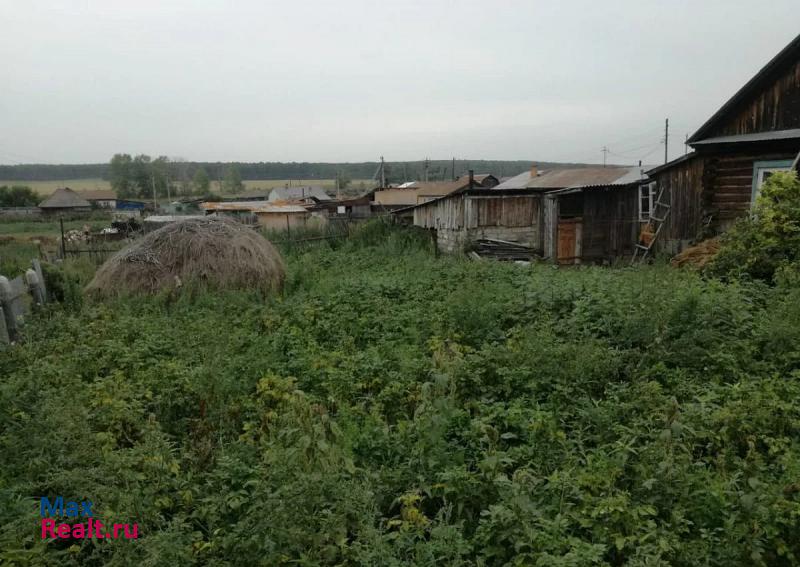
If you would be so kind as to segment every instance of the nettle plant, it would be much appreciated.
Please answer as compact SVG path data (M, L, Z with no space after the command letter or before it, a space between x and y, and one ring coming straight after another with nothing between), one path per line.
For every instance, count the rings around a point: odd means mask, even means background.
M797 272L800 259L800 181L795 172L779 172L772 175L762 187L750 215L737 221L730 231L722 236L722 248L710 267L710 274L725 277L747 277L771 282L783 279Z

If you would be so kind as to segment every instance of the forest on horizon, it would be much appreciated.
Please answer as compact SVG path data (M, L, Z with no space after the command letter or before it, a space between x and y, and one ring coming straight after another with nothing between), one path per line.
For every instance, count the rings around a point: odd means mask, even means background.
M314 162L201 162L167 159L171 179L178 179L187 175L190 179L198 169L204 169L212 179L222 179L226 168L232 166L237 168L243 180L280 179L332 179L342 174L352 179L370 179L375 176L380 162L336 163ZM429 160L428 165L428 179L432 181L448 180L455 176L465 175L470 168L477 173L490 173L500 176L512 176L527 170L535 163L540 169L574 167L582 167L590 164L523 161L519 160L455 160L455 172L453 172L454 160ZM96 178L110 180L110 162L87 164L30 164L0 165L0 179L8 181L46 181ZM402 182L408 180L420 180L424 178L425 160L398 162L386 162L387 182Z

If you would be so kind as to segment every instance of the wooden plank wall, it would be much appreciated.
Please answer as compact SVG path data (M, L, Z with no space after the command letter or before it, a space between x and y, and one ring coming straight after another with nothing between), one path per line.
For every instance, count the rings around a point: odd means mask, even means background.
M602 189L587 189L583 191L584 199L582 235L582 259L590 261L610 260L619 257L628 256L632 254L641 227L638 218L638 184L630 187Z
M750 210L751 204L754 169L754 163L758 161L791 160L796 156L796 151L786 152L773 151L761 154L751 153L744 153L714 156L708 160L709 175L705 179L708 195L705 201L708 211L715 221L729 221L744 215Z
M414 225L426 228L438 229L457 230L464 228L464 195L455 195L447 198L438 200L430 204L414 209Z
M766 87L750 101L739 109L732 118L708 135L708 137L743 134L777 130L800 128L800 60L772 83Z
M665 189L663 198L671 207L669 217L659 236L659 240L688 240L694 238L700 230L704 207L702 202L703 182L705 171L705 160L698 156L676 165L654 176L657 183L656 194L661 188Z
M470 196L466 198L465 208L466 228L474 228L495 226L500 227L531 227L539 225L540 206L541 196L527 195L523 196Z

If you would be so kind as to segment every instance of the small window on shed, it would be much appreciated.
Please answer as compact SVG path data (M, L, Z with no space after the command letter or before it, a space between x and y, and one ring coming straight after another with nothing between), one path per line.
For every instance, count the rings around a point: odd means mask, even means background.
M654 202L656 197L656 182L652 182L645 185L641 185L639 188L639 220L642 222L648 222L653 209Z

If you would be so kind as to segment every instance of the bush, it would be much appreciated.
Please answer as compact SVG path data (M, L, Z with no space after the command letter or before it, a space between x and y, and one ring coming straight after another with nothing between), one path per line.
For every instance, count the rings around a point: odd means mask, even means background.
M772 175L763 186L755 204L752 214L737 221L730 231L722 236L720 251L709 267L709 272L717 276L738 278L746 277L773 282L777 272L785 270L800 261L800 182L795 172L780 172Z

